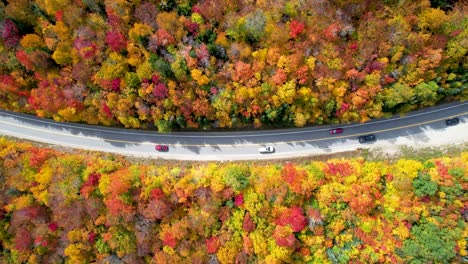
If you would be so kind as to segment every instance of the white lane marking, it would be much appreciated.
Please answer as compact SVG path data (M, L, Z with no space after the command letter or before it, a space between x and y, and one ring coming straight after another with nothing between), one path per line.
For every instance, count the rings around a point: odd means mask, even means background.
M119 134L158 137L191 138L227 138L243 136L244 137L250 137L273 136L317 132L327 131L333 128L319 129L310 128L310 130L283 132L275 132L259 134L251 134L243 135L245 134L229 135L190 135L168 134L160 134L156 131L152 133L138 132L139 133L127 131L123 129L115 130L109 130L112 128L102 129L87 127L92 125L75 126L75 125L57 122L52 122L47 120L31 118L32 117L19 116L20 119L24 119L51 125L59 126L59 128L67 127L82 130L96 131L101 132ZM404 116L374 121L360 124L348 125L339 126L345 128L349 128L362 126L366 126L374 124L387 122L420 116L443 111L464 106L468 104L468 102L459 104L422 113L411 114ZM7 115L15 119L18 119L16 115L4 112L3 115ZM245 131L250 133L255 131ZM193 132L196 133L204 133L202 132ZM212 132L216 134L220 132Z
M154 150L150 151L132 151L124 150L124 151L101 147L93 146L89 148L83 148L83 146L67 143L66 144L67 146L88 151L96 151L112 153L129 156L153 159L155 158L163 160L179 160L202 161L225 161L270 160L283 159L331 154L332 153L337 153L347 151L354 151L358 148L362 148L363 144L353 144L342 146L338 146L322 148L312 147L302 150L287 151L273 154L274 155L263 155L256 153L247 153L230 155L222 154L203 155L181 154L160 155L159 153L155 153ZM379 141L364 147L367 148L380 148L385 147L385 142ZM416 133L409 136L402 136L405 138L414 137L420 134L424 134L427 132L419 132L421 133ZM43 139L30 136L29 140L40 141ZM436 145L447 145L446 141ZM390 145L394 145L394 143L387 143ZM56 143L61 144L61 141ZM396 145L401 146L401 143ZM54 140L48 140L52 142Z
M468 112L459 113L459 114L431 120L412 124L389 128L371 131L367 131L364 133L359 133L330 137L325 137L313 139L298 140L286 141L281 141L271 142L271 144L292 144L312 142L328 140L333 139L338 139L351 138L367 134L374 133L379 133L403 129L404 128L414 127L422 125L427 124L438 122L446 119L451 118L458 116L463 116L468 114ZM31 127L24 125L2 121L0 119L0 123L18 127L42 132L49 133L66 136L66 137L79 138L90 139L88 140L104 141L127 144L139 144L146 145L155 144L147 141L139 142L122 140L96 137L90 137L82 135L77 135L64 132L56 131L50 131L46 129L35 127ZM177 144L170 144L174 146L187 147L229 147L234 145L232 144L212 144L214 145L206 144ZM244 143L239 146L256 146L265 145L265 143Z

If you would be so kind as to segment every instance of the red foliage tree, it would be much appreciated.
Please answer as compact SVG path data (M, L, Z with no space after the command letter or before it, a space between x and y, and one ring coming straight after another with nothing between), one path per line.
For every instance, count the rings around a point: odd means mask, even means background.
M304 23L300 22L296 21L298 20L293 20L289 25L290 30L289 34L291 38L295 38L304 31L305 25L304 27Z
M210 108L211 110L210 104L207 98L197 98L193 103L193 113L197 116L206 116L210 114Z
M275 73L272 77L273 82L277 85L281 85L285 83L287 79L287 75L284 69L279 68L281 69L277 69Z
M364 71L369 74L375 71L379 71L383 69L383 64L377 61L372 61L367 64L365 69Z
M250 214L248 211L244 217L243 228L243 230L246 232L252 232L256 227L255 223L253 222L250 216Z
M50 231L55 232L58 228L58 227L57 223L53 222L52 222L48 224L48 228Z
M157 16L158 10L156 5L150 2L149 2L144 1L146 2L144 2L137 6L134 12L134 16L142 22L155 28L157 27L157 24L155 18Z
M48 222L48 215L44 207L38 206L32 206L20 210L14 211L11 222L11 227L13 230L22 226L26 224L30 224L31 223L35 225L42 224Z
M309 70L307 66L305 65L303 66L302 66L298 69L297 69L296 73L296 77L300 85L301 84L305 84L309 79Z
M168 90L165 84L160 82L156 84L155 83L153 90L153 95L158 99L163 99L167 97L168 95Z
M43 111L49 114L57 113L61 109L65 108L68 106L73 106L79 108L81 104L77 100L73 98L67 99L64 94L64 88L70 85L67 78L55 78L52 80L43 80L39 82L38 88L32 90L29 99L28 97L28 102L34 110Z
M374 189L367 185L363 185L353 184L344 195L343 200L348 203L351 208L358 214L368 214L375 207L376 203L382 196L379 191Z
M302 170L297 170L294 164L290 163L288 163L284 165L282 173L282 178L288 185L293 192L300 194L302 193L302 183L306 177L306 172Z
M446 166L441 162L443 161L437 160L433 163L435 163L437 170L440 176L444 177L444 178L448 176L449 176L449 174L447 166Z
M197 35L199 27L199 24L196 23L189 20L186 20L184 24L185 27L189 33L195 36Z
M248 82L253 76L253 71L250 64L242 62L243 61L237 61L234 66L235 71L234 72L231 79L237 82Z
M229 3L229 1L221 0L213 0L209 1L198 1L201 3L195 7L194 6L194 11L195 9L197 13L201 14L204 18L210 21L214 21L221 22L224 18L224 11L226 11L228 7Z
M273 237L278 245L284 247L294 247L297 241L297 240L292 232L288 228L281 226L276 226L276 227L273 233Z
M209 66L209 59L210 57L208 49L206 45L204 43L197 48L195 50L196 54L198 58L198 63L200 66L207 67Z
M173 207L171 203L167 200L164 193L161 188L154 188L150 193L149 201L145 201L141 200L138 201L138 210L146 219L154 221L156 220L160 220L166 217L172 213Z
M119 32L115 31L110 31L106 33L106 38L105 40L107 45L115 52L120 52L126 48L127 44L127 40L123 34Z
M63 10L60 10L56 11L55 15L55 19L58 21L62 21L63 19L63 12L64 14Z
M72 72L72 78L80 82L85 83L89 81L93 75L93 67L86 62L87 61L83 61L77 63L73 65Z
M32 245L33 240L32 239L31 233L29 230L21 228L22 229L17 230L14 237L14 241L15 247L17 250L24 251L29 250Z
M148 49L149 50L153 52L157 52L158 49L165 46L173 44L175 41L175 39L170 33L163 29L158 29L156 33L154 34L149 38Z
M97 47L91 40L87 38L89 36L82 36L84 37L79 37L74 40L73 42L73 46L81 57L85 59L89 59L93 57L96 53L97 51Z
M172 211L172 207L170 203L165 200L161 199L152 199L147 203L140 203L138 208L140 213L146 218L153 221L158 220L160 220L169 215L170 215Z
M34 168L37 169L43 164L45 160L46 160L50 157L51 153L52 152L48 149L40 148L32 148L28 150L30 154L29 161L29 165Z
M88 198L91 193L95 190L99 182L99 180L101 176L101 174L97 173L93 173L88 176L88 180L83 184L80 190L81 195L82 195L86 198Z
M339 162L335 161L337 162L328 162L327 165L324 170L325 172L335 176L339 175L343 177L345 177L350 175L353 173L353 169L351 165L348 163L344 161L343 162Z
M244 197L243 193L241 193L237 195L234 198L234 205L238 206L242 206L244 203Z
M120 82L121 82L120 78L116 78L112 80L110 86L112 91L119 92L120 92Z
M16 25L13 21L9 19L5 19L3 23L2 27L0 27L0 34L5 46L9 47L13 47L17 45L20 39L19 33L18 29Z
M208 239L206 239L206 243L207 251L209 254L215 254L218 250L220 246L220 242L218 238L218 237L215 237L215 236Z
M104 113L108 118L112 118L113 116L112 112L106 103L103 102L102 105L102 109Z
M132 206L127 204L119 197L113 196L115 197L109 197L111 198L105 200L104 202L111 215L123 215L128 216L133 215L134 211Z
M344 114L351 106L352 105L343 102L340 107L336 112L336 116L340 116Z
M133 203L135 198L132 192L132 185L131 181L126 177L128 174L128 169L122 169L117 171L116 171L110 175L110 182L107 188L107 192L105 195L104 203L111 214L115 216L121 216L129 221L134 217L135 209Z
M21 64L28 70L32 70L34 69L32 61L25 51L23 50L17 50L15 54L16 57Z
M96 232L95 234L92 230L88 235L88 240L90 243L94 243L95 242L96 234Z
M9 75L0 75L0 92L11 93L19 93L20 84L11 76Z
M332 41L336 40L338 39L338 35L340 28L338 24L339 23L334 23L330 25L323 31L323 35L327 40Z
M353 42L349 44L349 49L352 50L353 50L353 51L358 49L358 45L357 42Z
M162 189L160 188L156 188L151 191L151 198L156 199L154 200L158 200L164 198L164 193Z
M163 237L163 244L172 248L175 248L177 244L177 240L176 239L170 232L166 232Z
M87 214L83 205L83 201L78 201L76 200L70 203L64 203L65 197L57 193L53 193L53 199L49 200L49 205L53 213L53 219L55 223L64 230L70 230L80 228L84 221Z
M299 232L305 228L307 224L307 220L303 213L303 212L302 208L296 206L292 206L294 207L284 209L274 223L281 226L285 226L289 225L292 229L295 232Z
M115 14L113 10L110 8L106 8L107 18L108 23L113 31L117 31L122 32L125 30L128 25L126 25L123 18L117 14Z

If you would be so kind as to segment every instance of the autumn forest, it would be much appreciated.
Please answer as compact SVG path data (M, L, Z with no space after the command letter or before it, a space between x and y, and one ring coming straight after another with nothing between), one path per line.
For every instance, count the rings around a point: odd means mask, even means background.
M30 114L59 121L153 130L158 132L251 129L363 122L447 102L467 99L468 6L465 1L446 0L64 0L1 0L0 5L0 109ZM28 142L0 136L0 263L77 263L177 263L243 264L250 263L333 263L468 263L468 148L426 156L374 159L361 155L351 158L340 158L253 162L183 162L139 159L104 153L80 151Z
M412 159L402 158L393 162L356 159L332 159L325 161L288 162L271 164L237 163L174 164L170 165L131 162L121 157L108 154L80 153L66 153L0 138L0 239L2 247L0 263L145 263L429 263L461 263L467 260L468 214L466 191L468 187L468 152L425 159Z
M0 108L29 113L57 120L133 128L154 129L164 132L176 129L203 129L280 126L302 126L316 124L344 122L364 122L370 119L432 105L448 100L467 98L466 73L467 33L466 5L452 1L370 1L342 0L338 1L234 0L151 0L0 0Z

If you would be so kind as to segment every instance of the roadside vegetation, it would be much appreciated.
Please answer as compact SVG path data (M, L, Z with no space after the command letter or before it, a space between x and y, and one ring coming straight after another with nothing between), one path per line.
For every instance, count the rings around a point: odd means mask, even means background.
M285 126L295 126L356 121L361 122L391 114L429 106L448 100L466 99L468 94L466 64L468 31L466 2L451 0L393 1L302 1L296 0L260 1L214 0L206 1L186 0L148 1L106 0L7 0L0 3L0 108L66 121L168 131L176 129L201 129Z
M467 149L416 158L402 158L393 160L354 158L333 158L321 161L303 159L292 162L175 163L157 164L148 160L140 162L113 155L80 151L67 153L0 137L0 263L91 263L95 262L130 263L352 263L461 263L467 261L467 225L468 154Z

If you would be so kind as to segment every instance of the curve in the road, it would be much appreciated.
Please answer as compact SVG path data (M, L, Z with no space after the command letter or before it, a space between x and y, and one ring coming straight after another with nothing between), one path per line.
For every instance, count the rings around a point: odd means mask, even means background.
M165 134L129 129L122 129L67 123L61 123L50 120L0 110L0 133L11 136L84 149L96 150L149 157L159 157L171 159L212 160L248 159L284 157L288 153L296 153L310 154L310 149L320 149L331 151L352 145L356 146L356 137L367 134L376 134L379 140L390 140L394 138L421 134L425 129L440 130L445 128L444 120L454 117L460 117L462 125L466 125L465 118L468 114L468 103L451 103L413 112L401 117L397 116L387 119L375 120L365 123L342 125L345 133L338 135L329 135L328 130L339 126L328 126L273 130L250 131L244 132L181 132ZM258 153L258 147L266 144L275 146L277 151L272 155L262 155ZM154 144L165 144L170 146L170 153L157 153L154 149Z

